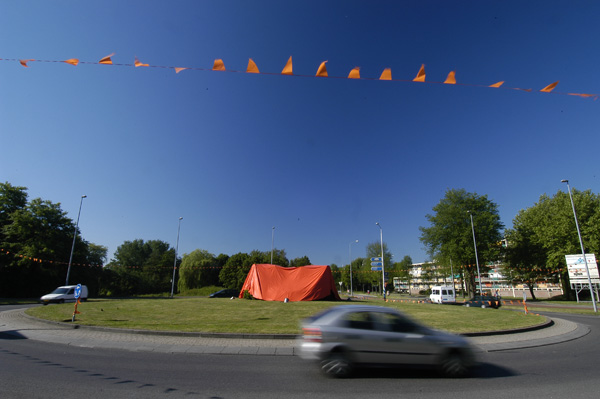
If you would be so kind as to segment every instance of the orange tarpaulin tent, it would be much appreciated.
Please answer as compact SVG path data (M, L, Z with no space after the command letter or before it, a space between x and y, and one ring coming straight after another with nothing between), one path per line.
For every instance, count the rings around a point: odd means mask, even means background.
M284 267L268 264L254 264L248 274L240 293L242 299L244 291L248 291L255 299L271 301L284 301L287 297L288 301L307 301L328 299L329 300L340 300L329 266L318 266L312 265L300 267Z

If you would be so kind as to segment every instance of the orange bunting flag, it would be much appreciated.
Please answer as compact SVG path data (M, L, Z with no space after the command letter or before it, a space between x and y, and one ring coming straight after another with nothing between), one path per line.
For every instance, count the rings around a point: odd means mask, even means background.
M348 76L349 79L360 79L360 68L358 67L354 67L350 72Z
M175 67L175 69L174 67L175 71L177 74L182 71L187 69L189 68L179 67Z
M315 76L320 77L328 77L326 66L327 61L325 61L321 63Z
M417 76L412 80L415 82L425 82L426 75L425 73L424 64L422 64Z
M24 60L19 60L21 65L22 65L22 66L27 68L28 67L27 62L32 61L36 61L33 59L22 59Z
M249 58L247 70L246 72L249 73L260 73L258 68L255 62L250 58Z
M448 75L445 81L443 82L446 84L456 84L455 73L455 71L451 71Z
M76 66L78 65L79 61L78 59L74 59L74 58L72 59L64 60L63 62L71 65Z
M211 68L215 71L224 71L226 70L222 59L216 59L214 62L213 68Z
M379 79L380 80L392 80L392 77L391 68L386 68L382 73Z
M137 57L135 57L135 61L134 66L137 67L148 67L149 65L150 64L145 64L140 61L139 60Z
M116 54L114 53L111 54L103 58L99 61L99 65L100 64L112 65L113 63L111 57Z
M553 83L540 90L542 92L550 92L558 85L559 81L557 81Z
M496 83L489 86L490 87L494 88L498 88L502 86L504 83L504 81L500 81Z
M290 57L281 73L281 74L286 75L293 75L292 57L290 55Z

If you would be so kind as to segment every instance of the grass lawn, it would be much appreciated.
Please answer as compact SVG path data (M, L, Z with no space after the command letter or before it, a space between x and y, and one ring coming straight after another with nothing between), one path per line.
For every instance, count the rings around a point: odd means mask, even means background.
M298 334L300 320L326 308L349 302L293 302L285 303L254 300L210 298L193 298L177 297L173 299L166 298L148 299L91 299L79 305L75 323L79 324L121 328L169 331L287 334ZM457 333L502 330L541 324L545 321L544 317L536 315L504 310L469 308L459 306L386 302L379 300L352 301L351 304L363 304L385 306L396 308L415 319L428 326ZM27 310L28 314L39 318L57 321L70 322L75 305L67 303L33 308Z

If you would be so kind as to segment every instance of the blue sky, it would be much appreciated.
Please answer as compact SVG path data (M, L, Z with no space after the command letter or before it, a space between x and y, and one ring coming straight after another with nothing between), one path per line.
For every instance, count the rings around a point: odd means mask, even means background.
M508 227L519 210L533 205L543 195L567 189L559 181L568 178L575 189L600 191L596 150L600 143L600 101L538 90L558 80L557 93L600 93L597 20L600 15L600 2L586 1L136 1L96 1L0 1L0 180L28 187L29 196L57 202L75 220L81 195L86 195L79 225L84 239L109 247L109 257L127 239L160 239L175 245L178 219L181 215L180 255L198 249L231 255L256 249L270 252L273 225L275 248L285 249L289 259L307 255L314 264L348 264L350 242L353 257L365 255L365 245L379 240L379 221L385 241L397 260L408 254L416 263L428 260L418 230L448 189L461 189L487 196L499 206L501 219ZM191 67L177 74L170 68L135 68L131 66L29 62L26 69L15 59L58 60L76 58L93 64L112 52L114 64L133 64L135 57L153 66ZM223 59L227 70L245 71L249 57L255 61L262 74L211 71L214 59ZM443 82L450 71L456 71L457 85L410 82L424 63L428 82ZM313 77L322 61L327 61L328 78ZM295 76L279 75L291 55ZM360 67L362 80L344 79L353 67ZM377 81L384 68L391 68L394 81ZM505 80L502 89L484 87Z

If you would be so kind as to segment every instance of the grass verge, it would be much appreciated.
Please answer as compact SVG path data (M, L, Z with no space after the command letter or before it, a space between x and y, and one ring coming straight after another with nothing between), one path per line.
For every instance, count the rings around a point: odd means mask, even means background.
M287 303L252 300L209 298L177 298L171 299L167 298L145 299L91 299L79 305L78 309L81 313L76 316L76 324L121 328L166 331L245 333L286 334L298 334L300 320L326 308L348 302L291 302ZM394 307L428 326L457 333L504 330L539 325L546 319L542 316L511 311L426 304L400 303L385 303L380 300L367 300L353 303ZM53 321L70 322L74 308L74 304L61 304L28 309L27 313L32 316Z

